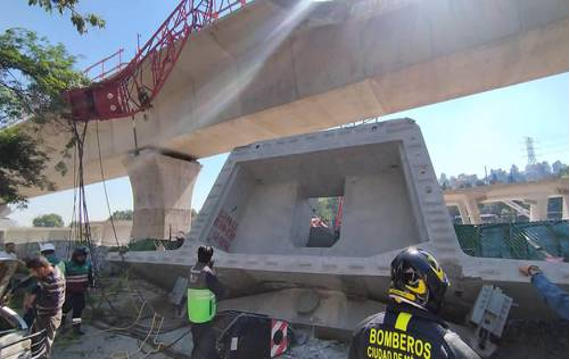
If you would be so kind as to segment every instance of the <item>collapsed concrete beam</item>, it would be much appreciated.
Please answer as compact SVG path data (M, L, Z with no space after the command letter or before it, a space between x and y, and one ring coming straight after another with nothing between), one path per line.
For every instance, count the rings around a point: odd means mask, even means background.
M432 252L450 276L452 286L447 295L446 316L457 319L465 317L483 284L491 284L500 287L520 305L512 311L514 317L548 318L554 315L532 290L527 278L519 274L518 267L525 262L505 259L474 258L464 254L459 245L419 127L412 120L404 119L254 143L235 149L227 160L193 226L188 240L179 250L156 252L133 252L126 255L125 262L143 276L167 288L173 286L177 276L185 276L195 260L196 248L205 242L216 248L216 266L221 279L229 287L232 298L286 288L300 287L340 291L348 297L380 302L387 301L387 292L390 282L390 263L397 252L408 246L417 246ZM344 195L344 211L339 240L328 247L307 247L311 217L306 210L307 198ZM568 265L536 262L555 283L568 286ZM344 319L338 328L354 322ZM118 256L111 256L112 261L122 261ZM329 318L320 325L330 326Z

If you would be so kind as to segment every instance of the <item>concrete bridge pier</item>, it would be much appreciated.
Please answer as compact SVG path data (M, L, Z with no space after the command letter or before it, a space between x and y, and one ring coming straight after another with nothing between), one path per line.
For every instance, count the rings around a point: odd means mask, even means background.
M464 203L462 202L460 202L454 205L458 206L457 207L459 211L461 219L463 224L471 224L471 222L468 211Z
M524 201L530 205L530 217L529 221L540 221L548 219L548 204L549 196L544 194L542 195L537 195L530 198L525 199Z
M470 220L470 224L478 224L482 223L481 218L480 209L479 211L478 203L477 199L470 197L466 199L465 204L466 207L469 215Z
M11 209L9 208L7 204L0 204L0 218L2 218L6 217L11 213Z
M478 205L479 201L475 198L470 197L464 195L459 199L447 204L450 205L457 206L463 224L481 224L481 216Z
M190 230L191 214L191 199L196 178L201 168L199 163L191 159L168 155L152 150L144 150L138 155L130 155L123 161L129 176L133 194L133 206L134 210L131 237L136 240L145 238L166 239L176 236L180 232L186 233Z
M568 192L562 194L563 203L562 206L562 219L569 219L569 196Z

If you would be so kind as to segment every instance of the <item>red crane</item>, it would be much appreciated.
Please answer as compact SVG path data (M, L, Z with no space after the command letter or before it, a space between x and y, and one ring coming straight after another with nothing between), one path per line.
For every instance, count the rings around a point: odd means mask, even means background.
M84 88L71 89L65 92L64 96L71 106L71 118L76 121L105 120L127 117L146 110L152 106L152 102L161 89L175 65L190 34L198 31L212 23L217 19L238 9L245 5L246 0L182 0L166 20L129 63L109 77Z

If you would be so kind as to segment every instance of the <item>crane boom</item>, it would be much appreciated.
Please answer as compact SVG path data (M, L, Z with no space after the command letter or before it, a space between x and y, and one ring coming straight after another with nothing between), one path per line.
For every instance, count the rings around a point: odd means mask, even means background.
M106 78L87 87L71 89L65 92L64 96L71 108L71 116L74 121L105 120L127 117L146 110L152 106L152 102L161 89L175 65L190 34L198 31L215 21L219 18L236 10L245 5L246 0L182 0L154 34L123 69Z

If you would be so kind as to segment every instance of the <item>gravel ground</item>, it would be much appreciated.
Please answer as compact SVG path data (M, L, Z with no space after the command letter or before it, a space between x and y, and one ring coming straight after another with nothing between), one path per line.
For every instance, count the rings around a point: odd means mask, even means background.
M102 302L99 312L87 313L85 321L88 325L92 317L99 320L103 317L118 313L126 315L125 319L117 320L114 326L124 326L130 324L137 315L141 316L140 325L149 326L154 310L159 312L166 318L163 329L184 326L176 330L166 332L153 340L168 344L185 332L187 327L186 323L181 323L184 319L177 318L171 309L166 306L166 293L139 279L131 279L126 287L124 280L117 279L115 288L112 283L107 286L110 301L116 309L112 311ZM499 343L499 348L492 358L569 358L569 330L567 322L521 321L510 321ZM59 335L55 343L52 358L140 358L146 356L146 352L153 349L150 345L142 345L141 341L132 337L120 335L99 330L100 323L97 328L86 325L83 329L88 333L82 337L75 337L70 334ZM309 332L297 331L295 344L281 358L285 359L296 358L346 358L348 351L348 343L331 340L323 340L312 337ZM156 358L189 357L192 346L190 334L181 339L176 345L170 348L171 352L149 355L148 358ZM140 314L136 309L142 305L140 295L146 300L148 305ZM126 291L113 291L114 288L130 290ZM107 322L115 323L115 319L106 319ZM137 292L133 292L131 288L137 288Z
M151 359L169 359L167 355L160 353L148 356L140 350L149 350L148 347L141 346L141 341L130 337L102 331L92 326L83 326L83 329L86 334L80 337L74 336L71 332L57 336L51 356L53 358L69 359L86 358L101 359L108 358L115 359L138 358L145 357Z
M568 323L560 322L549 323L534 321L511 321L505 333L493 358L568 358L569 353L568 332ZM145 352L152 349L148 346L141 347L141 341L133 338L102 331L90 326L85 326L86 335L82 337L75 337L70 334L61 335L57 338L52 356L54 358L138 358L147 356ZM346 358L349 344L332 340L323 340L301 336L297 343L292 346L287 353L281 356L282 359L305 358L313 359L324 358L335 359ZM180 356L187 353L188 357L191 349L191 338L189 337L179 343L176 349ZM172 354L159 353L147 357L149 358L171 358ZM182 330L178 330L162 337L165 342Z

